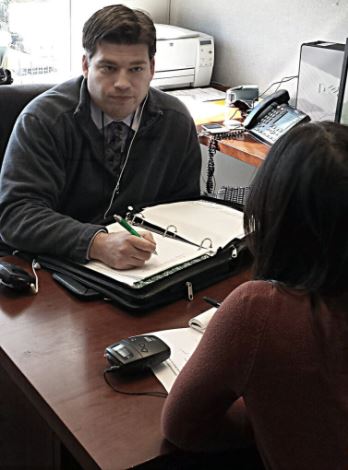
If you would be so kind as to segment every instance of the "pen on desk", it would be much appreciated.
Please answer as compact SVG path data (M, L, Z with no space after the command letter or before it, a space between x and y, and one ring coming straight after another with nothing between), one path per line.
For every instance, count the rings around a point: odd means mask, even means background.
M113 218L124 228L131 234L133 235L141 238L141 236L125 219L120 216L116 215L114 215ZM156 249L153 253L157 255Z
M221 304L221 303L216 300L206 296L203 296L203 300L207 301L206 302L214 307L218 308Z

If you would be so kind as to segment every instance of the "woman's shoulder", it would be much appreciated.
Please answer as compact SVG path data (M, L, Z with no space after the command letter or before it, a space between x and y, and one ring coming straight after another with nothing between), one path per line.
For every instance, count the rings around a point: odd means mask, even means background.
M268 316L273 297L276 293L276 288L273 282L258 280L256 281L247 281L236 288L226 297L214 318L217 324L226 322L233 324L234 329L236 326L251 322L259 322L263 323Z
M276 294L279 290L274 282L266 280L252 280L246 282L242 284L232 291L228 297L238 298L259 299L263 299Z
M252 280L242 284L232 291L226 299L223 304L226 310L239 311L241 316L246 317L251 316L255 318L255 316L265 317L274 314L291 309L307 310L308 306L309 298L306 293L287 288L272 280Z
M291 298L294 301L308 301L308 295L306 292L289 288L273 280L252 280L244 283L231 292L230 296L245 298L245 297L257 300L265 300L271 297L276 300L289 302Z
M226 316L232 313L242 324L257 323L264 323L271 319L276 322L285 320L289 318L289 312L297 312L299 317L302 311L305 315L310 307L310 301L309 296L305 292L287 288L272 280L253 280L242 284L230 293L230 294L225 300L223 304Z

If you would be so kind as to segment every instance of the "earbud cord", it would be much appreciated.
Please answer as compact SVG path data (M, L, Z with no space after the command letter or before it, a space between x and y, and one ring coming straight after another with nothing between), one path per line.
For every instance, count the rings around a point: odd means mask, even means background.
M41 269L41 267L39 263L33 258L32 260L31 267L35 279L35 283L31 283L30 286L31 291L35 294L37 294L39 290L39 281L38 276L36 271L40 269ZM19 250L16 249L12 251L12 255L15 256L19 253Z
M106 369L105 369L103 374L105 382L116 392L121 394L130 395L136 395L141 396L141 395L165 398L168 396L168 392L156 391L145 391L133 392L125 390L122 390L115 387L108 378L108 373L112 372L118 369L118 367L110 367Z
M35 279L35 284L31 284L30 287L33 293L36 294L38 293L39 289L39 281L38 276L36 271L41 268L40 264L34 259L32 261L32 271L34 275Z

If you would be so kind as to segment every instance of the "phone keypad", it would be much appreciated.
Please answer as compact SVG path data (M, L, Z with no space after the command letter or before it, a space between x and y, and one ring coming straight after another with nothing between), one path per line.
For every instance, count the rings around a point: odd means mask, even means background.
M262 137L266 138L269 143L274 143L280 136L284 131L277 127L275 123L283 116L286 114L286 109L282 107L277 107L277 108L268 112L266 116L263 117L253 130L257 133L260 133Z

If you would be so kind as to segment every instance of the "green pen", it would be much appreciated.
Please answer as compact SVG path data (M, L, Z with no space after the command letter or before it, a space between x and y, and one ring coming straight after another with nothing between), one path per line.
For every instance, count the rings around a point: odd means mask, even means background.
M131 234L133 235L141 238L141 236L125 219L118 215L113 215L113 217L115 220L117 222ZM157 256L157 252L155 250L154 252Z

